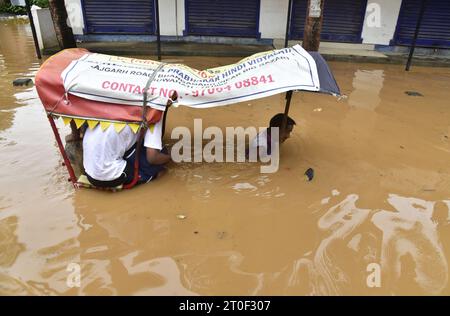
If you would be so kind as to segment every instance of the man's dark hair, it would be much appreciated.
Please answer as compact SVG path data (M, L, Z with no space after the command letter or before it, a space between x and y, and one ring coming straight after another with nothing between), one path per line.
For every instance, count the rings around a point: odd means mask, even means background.
M271 118L270 123L270 127L277 127L281 128L284 116L284 113L279 113L277 114ZM293 125L291 126L296 125L296 123L292 118L288 116L286 126Z

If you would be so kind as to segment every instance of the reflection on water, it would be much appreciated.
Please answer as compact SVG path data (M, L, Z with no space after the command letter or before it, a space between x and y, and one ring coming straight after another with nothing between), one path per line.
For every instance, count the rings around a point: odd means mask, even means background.
M351 194L337 204L331 207L318 221L319 228L326 232L326 236L314 252L311 259L305 257L298 260L294 263L287 282L287 289L298 286L304 286L309 283L309 294L318 295L334 295L355 293L358 288L363 293L367 292L365 268L371 263L380 263L382 268L382 289L384 293L397 294L440 294L448 284L448 266L441 242L435 229L436 224L432 222L433 203L418 199L401 197L397 195L390 195L388 201L395 210L378 210L362 209L357 207L358 195ZM342 264L337 255L351 257L353 262L352 266ZM369 224L370 220L379 231ZM306 280L300 277L307 276Z
M19 243L15 234L17 223L17 217L8 217L0 220L0 267L8 267L12 265L15 261L18 255L23 251L24 245Z
M450 294L448 275L450 228L449 112L448 107L450 71L446 69L415 67L414 72L404 73L401 66L367 64L330 63L343 92L350 97L337 103L333 97L303 93L294 95L290 114L298 122L291 138L282 146L279 172L272 174L259 174L259 164L205 163L172 164L166 176L150 184L115 194L90 190L74 191L70 185L44 112L33 87L12 87L11 81L18 77L33 77L40 63L36 60L28 26L24 20L0 20L0 197L0 294L54 294L223 295L287 294L291 295L388 294ZM203 118L203 126L266 126L271 116L284 108L284 95L278 95L243 104L199 111L185 108L174 108L169 111L167 131L181 125L193 129L193 118ZM237 59L187 57L179 61L197 68L213 67L232 63ZM367 265L377 263L381 268L381 288L370 288L367 284ZM68 287L68 265L79 264L81 269L81 288ZM305 181L304 172L310 167L316 171L312 182ZM414 98L404 95L405 90L420 91L425 97ZM68 130L59 122L61 133Z
M348 102L351 106L373 110L378 106L381 100L379 94L383 86L384 76L384 70L357 70L354 75L353 84L353 91L350 93Z
M433 207L434 203L414 198L406 198L395 195L390 195L388 201L398 212L381 211L375 214L372 219L373 223L383 232L381 260L387 279L387 286L391 285L395 289L401 280L418 286L425 294L439 294L446 287L448 280L448 265L436 228L437 224L432 221ZM408 280L404 277L409 273L413 280Z
M26 104L26 100L32 97L35 98L35 93L31 96L28 92L33 89L22 89L18 91L12 86L12 81L17 78L33 78L40 64L35 57L34 46L27 19L18 18L13 20L4 20L0 19L0 131L10 127L10 124L14 111L10 111L18 106Z

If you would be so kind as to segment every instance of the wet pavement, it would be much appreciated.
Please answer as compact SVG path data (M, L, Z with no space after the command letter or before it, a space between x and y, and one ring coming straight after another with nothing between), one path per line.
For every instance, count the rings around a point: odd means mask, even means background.
M18 77L33 78L39 66L28 26L22 20L0 20L0 294L55 294L216 295L322 295L359 294L366 295L391 294L450 295L448 278L450 249L449 207L450 203L450 110L450 68L416 67L407 74L402 66L335 62L330 65L343 92L349 98L339 101L330 96L304 93L295 93L290 114L298 122L292 136L282 147L280 170L273 174L260 174L258 164L210 163L172 164L167 175L149 184L115 194L90 190L74 190L70 184L44 111L33 87L12 87L12 81ZM207 110L175 108L169 112L167 132L179 125L192 127L194 118L203 118L203 126L265 126L272 115L284 109L284 95ZM198 69L230 64L238 58L171 57ZM69 268L74 263L81 266L81 288L68 288ZM381 266L381 287L369 287L373 264ZM305 181L304 172L309 168L314 168L315 176L311 182ZM416 91L424 96L409 96L404 91ZM58 122L62 133L69 132L62 122Z

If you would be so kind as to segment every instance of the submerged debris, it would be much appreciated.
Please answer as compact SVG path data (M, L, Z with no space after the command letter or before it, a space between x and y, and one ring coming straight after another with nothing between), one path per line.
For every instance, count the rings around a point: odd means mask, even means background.
M13 81L13 85L16 86L27 86L33 83L32 79L28 78L18 78Z
M421 92L413 91L405 91L405 95L406 94L409 96L419 96L423 97L423 94L419 93Z
M312 168L308 168L305 172L306 173L304 173L307 180L307 181L311 181L313 179L314 175L314 170Z
M227 236L227 232L223 231L219 231L218 233L217 231L217 238L219 239L223 239Z

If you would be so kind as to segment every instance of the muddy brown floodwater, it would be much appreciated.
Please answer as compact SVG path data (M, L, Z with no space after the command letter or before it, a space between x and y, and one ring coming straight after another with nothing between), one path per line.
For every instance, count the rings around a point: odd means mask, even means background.
M70 184L49 125L34 87L12 87L12 80L18 77L33 78L40 64L35 58L29 27L25 20L0 20L0 294L43 294L232 295L267 295L430 294L449 295L450 217L450 69L414 67L411 72L403 72L403 66L331 62L331 67L342 90L349 97L338 102L334 97L307 93L295 93L290 115L298 122L292 136L282 147L280 169L275 174L260 174L258 164L212 163L172 164L167 175L149 184L116 194L82 189L75 191ZM175 125L193 127L193 118L203 118L203 126L265 126L274 113L282 111L284 103L283 94L258 100L209 110L172 108L168 116L168 133ZM239 58L173 57L179 61L199 69L233 63ZM80 288L70 288L67 283L72 263L79 264L81 271ZM370 287L373 274L379 264L381 268L381 287ZM315 169L315 177L310 183L304 180L304 171L309 168ZM405 91L419 91L423 97L405 95ZM62 134L68 129L59 121Z

